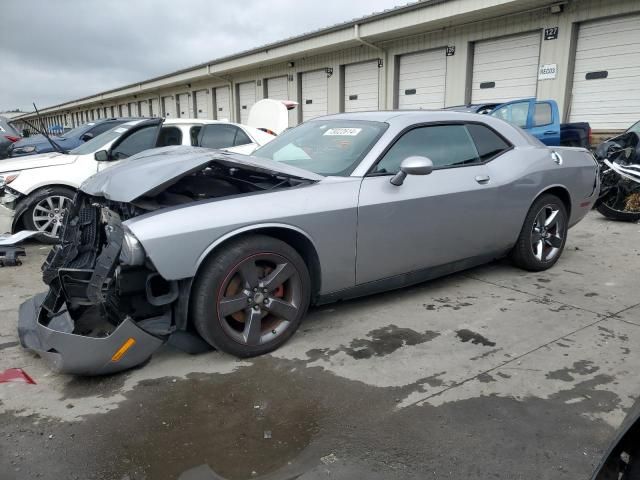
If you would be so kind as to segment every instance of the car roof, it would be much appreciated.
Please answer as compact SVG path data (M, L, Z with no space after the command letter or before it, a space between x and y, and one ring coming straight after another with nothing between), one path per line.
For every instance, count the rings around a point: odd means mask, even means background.
M360 112L334 114L316 118L309 121L341 120L366 121L373 121L389 123L413 123L445 121L457 121L455 120L467 121L484 117L474 113L461 112L453 110L394 110L392 111L382 111Z

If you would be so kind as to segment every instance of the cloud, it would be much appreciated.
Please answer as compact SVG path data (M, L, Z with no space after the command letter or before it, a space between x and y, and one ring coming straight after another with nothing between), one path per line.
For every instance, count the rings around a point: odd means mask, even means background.
M0 57L2 74L0 78L0 110L19 108L29 110L32 100L41 108L138 81L307 32L406 3L406 0L324 0L320 2L313 0L182 0L109 0L3 0L0 10L3 22L0 32Z

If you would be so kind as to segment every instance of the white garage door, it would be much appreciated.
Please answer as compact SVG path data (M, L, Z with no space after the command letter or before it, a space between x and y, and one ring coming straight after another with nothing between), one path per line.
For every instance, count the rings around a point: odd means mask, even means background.
M251 107L255 104L256 100L256 88L254 82L247 82L238 84L238 93L240 116L240 123L246 124Z
M159 98L152 98L150 101L150 116L152 117L156 117L160 116Z
M128 107L126 104L123 104L119 106L120 114L121 117L127 117L129 116Z
M475 44L473 66L472 95L472 103L493 102L500 102L536 96L540 45L540 32L528 34L512 36L495 40L480 41Z
M302 118L303 122L315 117L327 114L328 110L328 82L327 73L322 69L317 71L302 73Z
M129 115L133 117L135 117L139 116L139 113L137 107L137 103L135 102L130 102L129 105Z
M190 99L192 97L187 93L177 94L178 110L178 118L192 118L192 111Z
M143 117L148 117L150 116L149 109L149 104L148 100L144 100L139 103L139 115Z
M220 120L230 120L231 116L230 97L230 91L229 87L221 87L215 88L215 92L216 110L215 119Z
M175 117L175 102L173 97L171 96L164 96L166 97L162 97L163 109L164 117L171 118Z
M640 85L638 79L640 75L640 15L582 24L579 29L570 110L570 121L588 121L593 129L625 129L638 120L640 109Z
M344 76L344 108L345 112L367 111L378 110L378 104L379 84L378 77L379 73L378 60L375 61L350 65L345 65Z
M196 116L196 118L209 118L209 90L200 90L195 92Z
M399 60L398 89L397 96L399 109L439 109L445 107L446 75L446 54L444 49L402 55Z
M280 100L288 100L288 85L287 76L281 76L267 79L267 98L271 99Z

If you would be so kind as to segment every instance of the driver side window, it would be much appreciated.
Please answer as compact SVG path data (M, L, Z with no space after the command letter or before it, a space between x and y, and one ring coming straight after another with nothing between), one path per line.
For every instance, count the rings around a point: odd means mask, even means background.
M157 131L157 125L151 125L138 130L127 137L111 151L111 156L114 160L118 160L126 158L151 148L155 148L155 142Z
M421 156L429 158L433 162L434 168L442 168L479 163L480 159L472 138L464 125L438 125L415 128L406 133L398 140L392 146L377 165L374 173L393 174L399 172L401 162L409 156Z

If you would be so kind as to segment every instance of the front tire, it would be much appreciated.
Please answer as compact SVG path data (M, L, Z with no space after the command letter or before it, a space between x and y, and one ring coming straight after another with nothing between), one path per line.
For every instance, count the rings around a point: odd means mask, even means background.
M75 192L69 188L59 187L53 187L40 190L31 194L31 198L27 200L30 204L29 208L23 213L23 222L27 230L33 230L42 232L52 236L48 237L42 234L41 239L42 243L56 244L62 231L65 216L72 204Z
M195 281L192 308L192 320L199 334L215 348L239 357L252 357L273 351L286 342L297 329L309 306L311 293L311 283L308 268L299 253L289 245L272 237L261 235L251 235L233 241L206 260Z
M557 262L561 255L565 245L568 227L568 217L565 205L559 198L551 194L544 194L535 201L527 214L517 242L511 253L512 262L520 268L531 271L541 271L550 268Z

